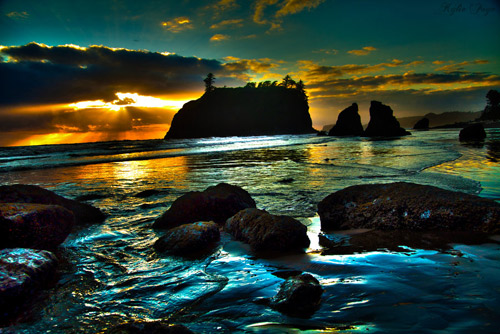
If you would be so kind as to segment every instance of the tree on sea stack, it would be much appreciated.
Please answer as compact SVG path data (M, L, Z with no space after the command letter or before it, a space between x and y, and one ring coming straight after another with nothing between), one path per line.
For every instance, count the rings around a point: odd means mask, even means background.
M214 84L216 78L215 77L212 73L208 73L207 77L203 80L205 83L205 90L206 92L210 92L214 90L215 89Z

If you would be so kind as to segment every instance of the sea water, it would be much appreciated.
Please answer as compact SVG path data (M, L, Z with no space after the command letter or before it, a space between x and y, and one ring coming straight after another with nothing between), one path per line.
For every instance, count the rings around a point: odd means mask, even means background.
M339 138L308 135L216 138L207 139L128 141L80 144L0 148L0 184L26 183L39 185L63 196L84 201L102 209L108 216L104 223L77 227L59 249L61 275L56 285L38 296L32 308L21 315L16 324L0 329L0 333L95 333L116 324L135 319L168 321L183 324L198 333L389 333L497 333L500 323L500 248L495 235L489 240L428 243L418 236L411 242L396 235L383 236L363 231L349 231L329 236L347 242L350 246L332 250L323 249L319 244L320 223L317 214L317 203L332 192L352 185L404 181L435 186L500 200L500 130L488 129L488 139L482 144L459 144L457 130L439 130L415 132L410 136L395 139ZM305 254L259 258L245 245L224 234L219 246L210 257L195 260L157 254L151 245L163 234L150 226L180 196L189 191L204 189L221 182L237 185L248 191L259 207L272 213L294 216L307 226L311 245ZM288 272L307 272L315 276L325 289L319 310L307 319L286 316L270 308L262 301L275 295Z

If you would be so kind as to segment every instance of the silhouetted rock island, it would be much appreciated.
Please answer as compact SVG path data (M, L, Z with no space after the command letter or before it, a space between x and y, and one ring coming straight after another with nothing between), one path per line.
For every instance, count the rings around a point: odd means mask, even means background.
M371 101L370 110L370 121L368 125L363 134L363 136L369 137L378 136L401 136L410 135L410 133L400 126L399 122L393 114L393 111L390 106L385 105L380 102L376 101Z
M417 121L413 127L413 129L418 130L428 130L429 128L429 124L430 122L428 118L425 117Z
M206 92L201 98L186 103L177 113L174 117L171 126L165 138L192 138L242 136L314 133L306 95L303 90L278 86L260 87L218 88Z
M363 131L363 127L361 123L361 119L358 111L358 107L357 103L354 103L349 107L340 112L338 119L335 125L329 132L328 135L333 136L358 136L362 135Z

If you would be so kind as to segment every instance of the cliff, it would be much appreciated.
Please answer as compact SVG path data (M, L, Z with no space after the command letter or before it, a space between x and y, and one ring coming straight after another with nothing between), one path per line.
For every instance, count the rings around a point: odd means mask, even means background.
M191 138L241 136L312 133L317 132L313 129L306 95L300 89L278 87L247 88L219 88L204 94L201 98L186 103L173 118L171 127L164 138Z

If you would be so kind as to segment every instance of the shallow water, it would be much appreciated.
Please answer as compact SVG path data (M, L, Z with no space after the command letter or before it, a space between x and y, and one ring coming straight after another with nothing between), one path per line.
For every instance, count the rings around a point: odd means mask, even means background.
M358 246L326 251L318 244L319 220L316 215L316 204L331 192L356 184L402 181L433 185L496 199L500 198L498 147L500 132L488 129L489 138L481 148L458 144L456 130L415 132L412 136L393 140L292 136L209 139L202 140L121 142L3 149L0 153L0 183L36 183L69 198L80 198L101 208L109 215L103 224L78 228L63 244L58 255L63 260L61 277L56 287L44 292L32 309L21 316L20 323L2 330L24 333L93 333L131 318L146 319L166 319L183 324L199 333L232 332L258 332L262 333L381 332L450 333L497 332L500 313L500 246L493 240L485 240L426 246L401 240L401 246L386 242L396 237L364 234L359 231L331 237L361 242ZM233 241L224 233L218 249L208 259L190 260L156 254L151 246L162 233L151 229L152 222L165 211L175 199L190 190L201 190L220 182L226 182L244 187L257 202L257 206L276 214L286 214L297 218L307 225L312 243L306 254L263 258L251 253L246 245ZM269 308L261 301L274 296L287 271L309 272L319 279L325 289L320 309L309 319L290 318ZM150 197L136 197L140 191L157 189ZM366 240L382 240L381 244L369 245Z

